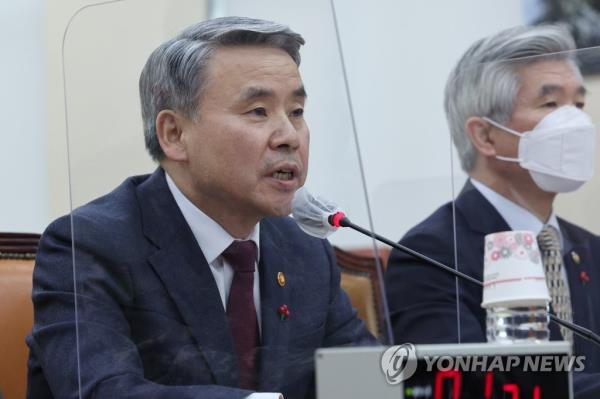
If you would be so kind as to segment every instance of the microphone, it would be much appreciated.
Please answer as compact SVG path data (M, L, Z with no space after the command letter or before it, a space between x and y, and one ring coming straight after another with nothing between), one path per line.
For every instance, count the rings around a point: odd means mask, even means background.
M334 232L340 227L350 228L399 250L464 280L483 287L482 282L470 276L420 253L359 226L351 222L348 217L331 202L322 198L312 196L303 186L296 194L292 203L292 214L301 229L309 234L318 238L325 238ZM561 319L552 313L548 313L550 320L569 329L578 335L600 346L600 337L589 329Z
M313 196L305 187L300 187L295 194L292 203L292 214L298 225L305 233L318 238L326 238L339 228L329 222L328 217L339 212L338 208L334 203L322 198Z

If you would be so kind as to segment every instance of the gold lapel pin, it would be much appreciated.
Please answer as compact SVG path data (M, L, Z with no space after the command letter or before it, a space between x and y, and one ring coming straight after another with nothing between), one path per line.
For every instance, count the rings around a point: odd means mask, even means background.
M284 287L286 283L286 279L284 273L282 272L278 272L277 276L277 280L278 284L282 287Z
M574 251L571 252L571 257L573 261L577 264L580 264L581 262L581 258L578 253L577 253Z

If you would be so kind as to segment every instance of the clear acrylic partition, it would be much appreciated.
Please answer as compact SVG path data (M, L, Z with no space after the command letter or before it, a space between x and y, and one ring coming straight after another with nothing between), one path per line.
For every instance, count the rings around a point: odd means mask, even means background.
M77 383L64 387L66 396L79 389L83 398L90 394L97 379L111 376L97 374L108 362L114 364L113 374L130 377L114 378L115 384L134 384L143 379L170 385L184 384L209 363L227 365L228 353L206 351L202 358L191 335L208 327L173 319L182 303L196 307L195 299L208 299L196 292L203 288L183 286L164 294L176 281L171 269L157 270L156 264L177 266L161 256L184 261L178 253L148 255L148 263L135 265L139 249L128 246L126 233L137 229L141 238L147 226L128 226L127 221L116 216L113 228L97 231L100 216L75 209L112 190L130 175L152 173L155 167L144 150L137 86L140 70L151 51L183 27L209 16L241 15L278 21L301 33L308 43L302 50L301 72L308 94L305 116L311 130L310 170L306 185L312 193L336 202L356 224L404 244L461 271L473 270L472 259L456 247L483 247L483 242L468 242L469 237L457 235L460 210L454 205L459 193L470 190L451 141L443 109L443 93L449 71L464 49L446 52L435 63L422 63L419 57L422 45L417 42L402 51L381 51L399 45L392 35L380 35L381 31L353 29L361 10L339 6L334 13L329 3L313 1L294 6L276 1L181 2L126 0L87 8L77 14L68 28L64 49L72 210L87 217L73 217L73 241L77 324L65 327L76 344L64 350L78 366L70 369ZM472 287L395 251L389 260L386 275L388 295L379 301L390 306L392 324L379 329L381 340L388 343L388 331L393 330L394 343L464 342L485 339L473 324L469 311L478 317L484 314L477 304L463 303L463 291ZM600 231L600 217L593 208L600 186L597 177L577 192L559 196L555 208L558 214L594 232ZM372 256L376 255L373 239L350 230L341 230L329 238L333 246ZM594 92L600 81L593 76L583 76L588 91L586 109L596 121L600 116ZM153 283L144 287L130 280L132 267L146 267ZM437 211L443 218L435 221L435 234L411 229ZM134 318L145 318L156 323L143 331L130 327ZM159 310L142 307L151 296L158 298ZM162 368L142 373L140 364L160 364ZM475 260L475 278L481 278L482 257ZM301 368L313 358L289 358ZM387 256L389 248L377 242L377 255ZM428 339L419 331L441 331L437 337ZM224 331L203 331L210 340ZM113 248L115 237L122 234L122 247ZM179 349L162 352L166 345L179 345ZM263 317L272 317L271 310L262 306ZM191 391L176 387L182 398ZM198 382L214 384L211 375ZM466 47L485 33L464 42ZM102 199L93 206L102 209ZM104 241L98 234L110 234ZM180 233L177 239L190 240Z
M434 35L438 44L427 42L428 35L419 33L414 39L409 30L401 24L390 35L390 28L400 16L392 7L350 7L338 7L337 11L362 162L365 174L371 221L371 227L380 234L447 265L480 281L483 277L484 234L511 229L468 179L452 141L444 109L444 92L451 69L469 46L479 39L516 24L484 28L478 33L462 31L458 26L452 27L442 35ZM485 310L481 308L481 288L472 282L460 281L449 274L393 250L386 269L387 298L395 344L410 343L420 344L486 342ZM526 81L540 91L543 85L558 85L559 89L527 110L525 117L531 121L563 104L581 106L597 126L600 121L597 93L600 79L587 71L599 70L600 48L590 48L561 55L546 55L531 59L498 60L493 64L502 64L518 72L529 65L551 65L551 82L542 82L543 75L536 73ZM562 221L567 220L597 235L600 230L600 215L595 211L600 188L598 169L600 147L595 146L596 175L576 192L558 194L553 206L563 233L565 264L571 290L577 295L593 279L588 272L596 266L581 258L587 251L581 243L570 242L568 235L574 231ZM518 187L522 194L511 192L512 200L537 211L538 205L531 203L530 191L537 190L526 171L520 170L526 184ZM570 67L557 81L554 69L565 63L563 56L576 62L584 73L580 80ZM495 66L491 64L463 65L465 76L474 76ZM575 312L575 322L592 328L586 320L594 320L593 314L585 314L579 307ZM598 352L591 344L576 342L575 350ZM494 180L481 178L488 185L494 185ZM519 169L518 165L506 163L507 168ZM576 94L585 87L585 98ZM588 362L589 369L594 370L598 366ZM520 228L522 220L517 220L514 228ZM498 94L493 91L487 94L492 97ZM513 151L518 140L514 136ZM462 90L460 81L455 90ZM452 15L444 20L454 21Z
M188 280L177 267L189 267L188 273L203 273L211 279L208 267L199 271L190 266L190 248L167 252L157 237L172 225L131 225L147 217L146 212L161 212L162 208L145 209L141 203L157 202L151 196L122 198L132 215L116 214L107 221L107 205L115 196L88 203L112 190L132 175L152 174L156 168L145 151L137 85L140 71L152 50L186 26L211 16L241 15L272 20L286 24L303 35L308 44L302 50L301 72L308 95L305 116L311 131L309 176L305 186L313 193L336 202L357 224L367 227L371 225L343 72L332 11L328 3L312 2L310 10L304 4L295 8L275 2L257 2L250 5L214 2L126 0L88 7L77 12L66 30L64 49L66 108L69 147L73 234L76 324L65 327L76 344L65 348L74 375L64 387L56 387L61 396L74 395L74 389L87 398L95 389L113 392L125 386L138 386L140 390L130 391L131 397L144 397L145 380L164 385L163 397L188 397L194 388L167 388L166 385L212 384L235 385L235 375L230 375L231 353L220 349L229 338L227 331L210 325L207 320L225 320L216 292L188 283L199 277L191 276ZM290 292L302 289L291 270L286 272L287 281L284 285L275 273L268 277L261 276L261 287L268 287L261 306L262 326L279 321L279 304L272 303L270 286ZM332 244L347 250L359 249L373 257L373 239L351 231L340 231L331 237ZM312 354L292 342L287 367L302 369L313 363ZM265 359L272 361L279 356L279 337L269 327L262 336ZM173 234L168 246L175 249L173 241L195 243L192 234L185 228ZM144 268L150 284L132 281ZM142 248L130 242L134 236L145 243ZM286 384L293 384L297 375L285 375ZM147 260L140 263L140 251L148 251ZM175 201L162 199L162 203L172 207ZM207 312L215 312L213 317L201 318ZM139 330L140 320L145 320L145 329ZM158 308L147 308L149 302L155 302ZM262 389L278 387L267 383ZM308 342L315 337L308 336L301 342ZM139 179L125 184L139 184ZM278 240L292 240L282 235ZM265 379L283 377L275 374Z
M424 32L422 21L402 14L407 10L398 5L367 6L352 2L352 6L344 7L337 1L337 13L348 74L351 97L365 175L371 220L369 227L379 234L451 267L455 265L455 234L452 203L466 180L452 147L443 107L444 86L456 55L449 52L454 39ZM386 258L385 287L393 343L432 343L424 332L439 332L440 336L435 342L459 342L460 331L457 286L453 277L405 253L390 249L386 244L377 243L378 251ZM451 17L442 17L439 21L431 13L425 13L431 26L444 26ZM437 211L437 218L425 228L414 229Z
M444 92L451 69L467 48L478 39L495 32L474 36L447 58L441 56L447 50L440 48L435 67L421 60L428 57L416 47L412 56L381 50L394 48L394 40L404 37L400 33L387 43L382 30L377 46L368 47L364 30L351 28L351 22L346 21L348 64L353 72L350 86L357 88L352 94L359 134L373 225L377 232L394 240L400 238L402 244L481 281L483 277L484 235L514 229L534 229L535 223L528 223L521 210L512 210L514 226L507 224L469 179L453 144L444 112ZM441 270L393 250L386 269L387 297L395 343L431 344L486 342L486 312L481 307L481 288L471 282L459 280ZM463 77L475 77L499 65L514 71L526 87L518 87L519 101L529 101L525 104L516 104L521 115L513 117L509 108L508 118L499 122L507 124L520 122L520 126L530 131L545 114L564 105L582 107L597 127L600 122L600 76L584 72L599 69L600 48L590 48L566 53L465 65ZM594 152L595 173L592 179L573 193L559 193L552 205L561 229L566 272L576 309L574 322L593 329L594 311L582 302L581 290L590 298L589 284L593 278L590 273L595 267L581 235L563 221L569 221L596 235L600 232L600 216L596 210L600 191L598 168L600 161L600 148L589 145L590 153ZM487 194L487 185L533 212L544 211L538 202L549 198L539 192L529 173L515 163L495 164L504 173L511 171L521 182L497 187L498 179L479 174L483 192L493 201L496 194ZM576 338L575 351L596 359L599 351L592 343ZM565 173L586 156L569 153L557 166ZM517 138L505 132L513 152L499 155L517 157ZM556 148L541 159L543 164L552 164L553 157L565 157ZM487 92L469 93L473 96L498 96L499 87ZM598 372L598 364L593 359L586 364L586 370ZM466 88L468 82L456 82L456 92ZM489 114L472 116L499 118L500 110ZM525 76L522 72L538 66L540 70ZM377 71L377 77L368 79L366 71ZM376 19L381 26L386 26L386 16ZM581 77L572 64L578 64L584 73ZM544 85L549 94L540 99ZM577 133L563 139L576 140ZM345 8L340 13L353 14ZM520 90L534 90L529 95ZM551 323L550 330L558 329Z
M459 27L448 33L448 38L434 36L441 45L431 47L427 34L405 42L407 31L402 25L394 35L385 31L398 15L385 7L366 10L340 7L338 14L350 79L351 95L354 107L373 225L377 232L446 265L482 281L484 235L510 229L469 181L451 137L444 109L444 92L451 70L468 47L477 40L496 32L487 28L477 34L462 32ZM481 288L472 282L455 280L450 274L393 250L386 269L386 289L395 344L410 343L416 344L486 342L485 312L481 307ZM553 208L558 217L579 225L597 235L600 230L600 215L595 211L600 179L597 175L577 191L558 195ZM597 125L600 117L596 87L600 84L599 75L585 74L576 83L586 88L585 110ZM583 71L597 70L600 48L571 51L565 56L576 61ZM554 62L556 55L547 55L531 59L498 60L493 63L517 70L529 62L541 63ZM465 76L476 76L492 64L463 65ZM577 271L569 278L574 290L590 276ZM572 103L575 99L572 92L563 95L547 108ZM573 252L569 242L565 242L565 252L570 258L579 259ZM538 108L528 113L528 118L541 118L539 102ZM530 84L542 85L536 74ZM463 83L459 81L455 90L460 91ZM528 179L529 174L522 170L521 175ZM427 55L432 47L434 56ZM360 23L362 29L352 29ZM517 164L505 164L516 168Z
M465 182L457 154L452 155L454 205L437 210L434 217L407 234L402 243L481 281L483 277L484 235L509 230L533 230L536 234L542 226L541 220L553 211L560 229L564 271L569 285L574 323L598 333L594 309L586 305L594 296L591 286L597 266L589 247L600 231L600 216L596 210L600 191L598 131L600 120L600 77L585 71L597 70L600 65L600 46L561 53L464 65L463 80L450 81L449 86L486 101L487 96L501 96L502 77L508 69L517 76L516 99L505 114L498 108L481 116L531 136L545 134L558 145L549 146L541 142L530 143L538 149L542 146L546 149L541 155L528 160L549 173L550 168L555 168L555 175L572 176L572 180L557 181L523 169L516 163L500 160L486 168L476 167L471 172L473 178ZM486 342L486 311L481 308L481 289L471 282L444 280L442 271L425 269L408 260L392 255L387 274L389 284L388 291L392 324L397 341L418 343ZM486 138L493 141L498 156L517 158L521 156L517 150L519 138L480 120ZM585 355L585 373L596 373L600 370L597 358L600 353L596 344L576 335L573 350L576 355ZM590 131L591 141L583 132L589 122L575 113L563 118L543 119L552 111L563 112L562 106L573 106L583 109L597 129ZM502 241L495 256L507 257L524 248L518 242ZM483 88L477 93L468 93L469 79L489 79L494 90L487 92ZM483 385L476 383L469 385L463 381L462 397L481 397ZM591 178L576 191L560 193L554 198L550 191L574 185L573 180ZM559 325L549 322L551 339L559 339ZM506 397L497 381L493 380L493 397ZM454 217L454 236L443 230L449 217ZM545 133L533 128L542 120L558 123L543 125L549 130ZM528 336L521 336L521 342L535 344L530 328ZM525 386L532 382L531 377L514 377ZM455 251L448 251L452 246L445 241L453 237ZM414 379L405 386L424 386ZM566 126L571 126L563 137L559 131ZM506 331L503 326L496 325L496 331ZM591 386L579 383L579 390ZM510 88L504 94L512 99ZM573 147L576 151L564 151ZM434 231L438 236L427 234Z
M205 17L205 7L202 1L123 0L119 1L90 2L81 8L65 8L62 65L64 76L64 109L69 157L70 189L73 261L71 274L74 281L74 323L65 323L60 333L56 333L53 345L62 349L63 354L55 357L44 367L55 385L51 385L54 396L67 398L114 397L125 394L127 381L144 378L144 371L139 365L150 357L155 331L138 331L126 322L151 309L138 308L137 297L132 294L129 277L125 274L130 262L132 245L123 237L123 247L115 247L109 236L125 235L132 226L125 220L106 221L106 215L94 215L78 209L93 200L110 192L130 176L152 173L157 167L145 152L138 89L139 74L151 51L186 26ZM153 396L135 389L127 393L134 397ZM138 295L153 295L150 287ZM52 373L61 373L64 378L57 379ZM160 375L147 375L151 379L158 380ZM165 321L156 317L157 326ZM62 342L63 337L70 337L70 342ZM69 311L57 306L56 311ZM160 333L169 334L159 327Z
M588 270L594 268L586 252L582 239L565 221L571 222L597 235L600 230L600 218L595 209L600 188L600 179L597 174L599 158L597 145L589 141L583 147L569 144L576 140L586 142L579 128L573 134L562 137L556 131L547 133L559 145L549 146L541 142L528 143L538 149L543 145L546 150L535 158L523 159L542 168L555 168L555 174L572 175L574 179L583 179L594 168L596 172L590 181L574 191L554 196L546 191L560 190L560 186L569 187L573 182L564 181L554 188L545 185L551 178L540 178L542 169L531 172L521 167L518 162L498 160L485 167L474 167L471 173L472 179L461 187L457 178L454 187L456 195L454 206L457 269L481 281L483 276L484 237L488 234L508 230L531 230L537 234L543 225L538 220L547 218L553 210L560 228L562 249L565 261L565 270L578 316L574 321L587 327L591 316L581 310L582 304L576 293L589 282ZM562 106L569 105L582 108L596 126L600 120L599 98L597 93L600 81L597 75L581 73L598 67L600 48L589 48L561 53L501 60L463 66L464 72L456 83L454 90L466 89L469 96L502 96L502 75L508 70L517 75L518 83L514 91L507 90L504 95L509 99L516 92L516 99L511 108L503 111L499 105L490 113L476 116L486 117L502 125L531 136L539 134L537 130L530 132L546 115ZM469 282L459 282L458 303L459 320L457 332L461 342L486 341L485 310L481 308L480 288ZM519 138L483 120L483 125L495 142L496 156L519 159ZM468 92L469 78L482 77L496 83L495 91L474 93ZM502 256L509 256L511 251L519 251L518 244L503 243ZM456 154L454 170L461 169ZM550 333L559 326L549 323ZM561 146L577 150L563 152ZM448 342L443 336L437 335L441 342ZM560 127L549 123L547 129ZM564 124L566 117L557 119ZM587 266L583 260L583 256L588 258ZM582 347L576 342L576 351ZM572 114L568 119L577 118ZM552 224L552 218L546 222ZM433 294L427 294L429 300Z

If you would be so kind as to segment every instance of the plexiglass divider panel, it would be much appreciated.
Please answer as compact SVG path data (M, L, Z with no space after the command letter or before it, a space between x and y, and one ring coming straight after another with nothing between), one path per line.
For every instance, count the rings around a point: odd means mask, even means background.
M76 385L65 386L63 392L77 388L83 396L134 387L130 395L143 395L151 384L159 384L156 393L185 395L196 389L176 385L238 385L224 307L228 300L227 289L218 289L228 277L211 273L215 260L198 246L198 231L188 223L189 213L179 211L181 203L193 204L196 199L181 181L172 180L181 193L178 205L163 174L145 152L137 88L139 74L151 51L184 27L205 18L203 1L192 7L179 9L175 4L126 1L85 9L73 20L65 40L65 55L72 206L74 284L77 322L64 327L78 343L67 352L77 358ZM295 16L277 17L266 12L244 13L249 17L275 20L301 33L308 43L301 50L300 74L307 94L304 116L289 109L289 119L297 131L291 136L288 124L274 129L273 140L285 140L284 146L293 149L302 144L302 117L310 129L310 164L306 186L311 192L337 202L357 224L370 226L346 93L341 76L342 68L330 6L325 4L314 9L324 36L313 34L314 20ZM259 390L286 389L302 382L313 363L311 343L324 334L323 325L312 325L311 305L317 313L329 287L327 280L317 277L328 270L309 252L281 254L277 251L298 250L298 232L291 222L260 222L259 272L260 302L259 318L261 339L258 349L262 371ZM197 153L205 155L208 168L219 162L236 162L235 152L250 162L263 155L265 163L274 159L269 149L263 149L261 131L278 122L279 108L268 105L281 100L281 92L289 87L278 78L266 87L276 95L243 115L244 120L274 114L270 125L254 120L253 126L226 131L222 134L256 134L256 140L241 139L227 147L214 141L214 153L196 146ZM371 238L342 230L332 237L331 243L344 249L366 249L373 258ZM274 199L263 196L261 183L236 198L240 186L232 184L227 195L245 206L258 206ZM264 364L286 361L276 372ZM298 95L292 101L286 98L285 107L295 106ZM316 75L333 77L323 85ZM300 305L295 298L310 293ZM198 115L200 125L210 116ZM188 163L201 165L200 156ZM245 184L244 169L238 184ZM316 274L308 276L308 271L319 267ZM215 130L219 121L211 118ZM250 83L266 83L258 78ZM243 154L236 146L246 146ZM290 151L290 159L299 156ZM230 165L223 164L225 174ZM207 103L214 101L200 96Z
M208 329L199 316L180 308L198 306L211 295L207 290L189 285L178 266L189 264L194 254L185 248L195 237L186 227L172 232L170 252L152 253L148 248L165 246L158 237L178 223L174 215L152 226L138 223L149 212L161 213L161 207L135 206L128 210L133 216L119 212L106 219L105 209L119 192L79 208L100 195L106 194L129 176L154 172L155 166L145 152L136 83L142 67L151 51L182 28L205 17L205 4L188 2L180 8L172 3L129 0L85 10L73 20L65 41L66 101L68 109L72 211L73 276L77 294L60 306L75 306L76 323L68 322L61 327L75 344L64 355L78 360L70 371L77 382L69 387L85 395L96 389L116 389L108 383L96 388L98 376L97 365L113 364L112 372L122 376L135 369L130 377L114 379L126 385L142 379L170 385L185 384L188 377L202 385L211 381L194 379L206 367L228 386L224 373L231 359L217 344L212 352L199 355L194 343L199 333L209 340L226 339L226 331ZM483 276L483 229L473 233L471 224L487 223L494 217L484 214L490 199L471 200L482 194L469 178L446 121L443 95L451 68L443 71L427 64L420 75L401 73L407 65L418 62L418 53L382 51L375 57L359 57L373 50L364 46L378 31L365 31L365 38L357 40L351 11L336 2L337 30L331 4L311 1L298 8L270 1L248 2L226 1L215 16L241 15L277 21L304 35L300 71L307 94L304 117L310 130L309 170L305 186L313 193L337 203L352 221L480 280ZM394 250L386 261L385 282L395 344L485 341L485 319L479 288ZM559 215L594 232L600 227L593 208L598 186L597 176L575 193L558 195L552 209ZM334 245L349 252L387 257L389 248L379 242L375 253L373 239L343 228L328 239ZM270 281L261 281L261 288L275 283L291 295L302 288L282 263ZM594 276L593 265L580 258L581 269L568 276L572 291L589 288ZM266 297L261 305L262 317L284 319L304 316L280 309L287 302ZM596 121L595 76L582 76L582 86L586 88L584 110ZM534 62L498 59L518 74L530 66L552 64L558 59L552 55ZM147 251L147 285L132 279L138 271L131 269L143 251ZM305 368L306 354L298 347L288 355L289 365ZM495 164L502 172L515 169L524 182L531 176L515 163ZM118 198L126 204L146 201L158 192L145 192L145 200L138 191L132 198ZM492 133L514 147L516 138L497 129ZM465 76L472 76L486 64L463 65ZM541 115L552 106L541 102L538 109L527 110L527 115ZM134 234L149 241L147 248L129 244ZM147 178L139 177L125 183L120 190L139 185ZM575 262L585 251L569 248L568 256ZM146 328L136 330L134 319L152 321ZM293 246L293 237L280 236L282 247ZM477 175L485 187L496 188L493 181ZM574 96L555 99L556 105L566 105ZM150 297L158 301L155 309L144 307ZM427 112L414 112L415 104L426 104ZM267 332L261 349L273 344ZM511 226L483 226L491 232ZM291 384L299 382L300 374L288 376ZM495 119L495 113L469 116ZM462 82L456 82L457 93L467 88ZM491 131L490 123L481 119L480 126ZM164 346L171 359L160 358ZM584 92L578 89L576 109ZM539 84L540 75L535 75L531 84ZM379 331L385 340L387 327ZM165 206L163 189L160 203ZM212 319L224 319L222 313Z

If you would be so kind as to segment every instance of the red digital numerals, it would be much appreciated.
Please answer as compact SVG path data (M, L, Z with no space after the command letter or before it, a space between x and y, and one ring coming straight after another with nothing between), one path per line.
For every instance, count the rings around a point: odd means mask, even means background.
M443 399L444 395L445 382L449 380L452 394L451 399L460 399L461 395L462 379L462 372L455 370L445 370L436 372L434 387L434 399ZM493 399L493 373L488 371L485 375L484 388L484 399ZM502 386L502 391L511 395L505 399L520 399L520 389L518 385L513 383L505 383ZM532 394L532 399L541 399L541 389L539 385L535 385Z

